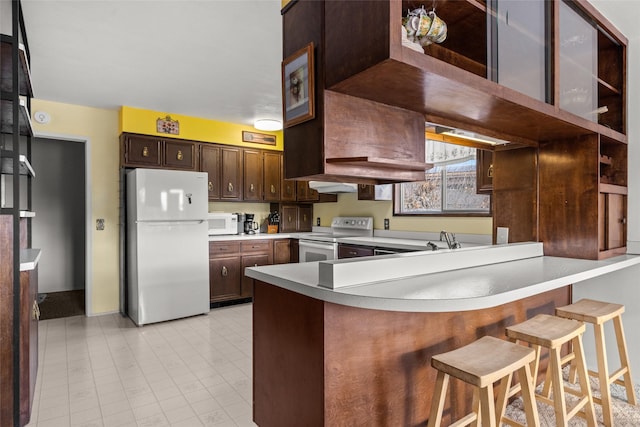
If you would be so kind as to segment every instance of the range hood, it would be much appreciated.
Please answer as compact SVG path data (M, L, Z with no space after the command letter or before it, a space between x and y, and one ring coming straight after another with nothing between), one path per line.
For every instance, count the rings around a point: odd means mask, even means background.
M357 184L343 183L335 182L313 181L309 181L309 187L315 190L319 193L352 193L357 192Z

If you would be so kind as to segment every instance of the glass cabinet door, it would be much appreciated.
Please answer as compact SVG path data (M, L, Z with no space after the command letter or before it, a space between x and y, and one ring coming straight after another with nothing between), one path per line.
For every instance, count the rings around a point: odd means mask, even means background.
M549 65L547 43L548 23L547 2L542 0L492 0L492 7L495 12L495 19L489 14L489 19L493 21L489 38L489 42L492 47L492 74L488 77L499 84L521 92L531 97L549 103L548 88Z
M559 47L560 51L559 78L559 104L560 108L592 121L597 121L597 104L598 100L597 83L598 66L597 41L597 28L564 1L563 0L560 4L559 22Z

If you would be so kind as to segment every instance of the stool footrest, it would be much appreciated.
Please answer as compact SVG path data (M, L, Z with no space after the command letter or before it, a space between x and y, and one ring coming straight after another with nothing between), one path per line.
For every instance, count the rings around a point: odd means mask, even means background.
M588 404L588 399L587 397L583 397L583 398L579 400L577 404L567 413L567 419L570 419L575 416L579 416L583 418L585 418L584 414L581 412L584 407Z
M516 421L506 417L502 417L501 422L501 424L506 424L515 427L526 427L525 424L520 423Z
M611 374L608 380L609 384L614 383L622 376L628 372L628 367L622 367L619 369ZM621 384L624 385L624 383Z
M462 427L466 426L470 424L478 419L478 417L476 413L471 413L457 421L451 424L450 427Z

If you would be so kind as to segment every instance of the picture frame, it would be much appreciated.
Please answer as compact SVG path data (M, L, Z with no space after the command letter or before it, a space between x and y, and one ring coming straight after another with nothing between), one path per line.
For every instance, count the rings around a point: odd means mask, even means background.
M254 132L246 131L242 131L242 141L245 142L256 143L270 145L276 145L277 139L276 135L266 134Z
M285 59L282 63L282 94L284 126L286 128L309 120L315 118L314 97L314 44L312 42Z

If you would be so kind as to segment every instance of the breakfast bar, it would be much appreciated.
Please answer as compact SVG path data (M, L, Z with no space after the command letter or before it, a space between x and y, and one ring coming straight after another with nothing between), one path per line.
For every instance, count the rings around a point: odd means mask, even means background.
M572 285L640 264L640 256L625 255L599 261L544 256L541 243L522 243L446 252L422 252L378 257L247 268L246 275L254 279L253 328L254 376L254 421L262 426L301 425L309 426L360 425L426 425L436 373L430 366L431 356L460 347L487 335L504 338L504 329L541 313L553 314L555 307L571 303ZM451 387L449 409L445 411L444 420L456 419L470 410L471 392L453 383ZM543 358L541 371L547 366Z

